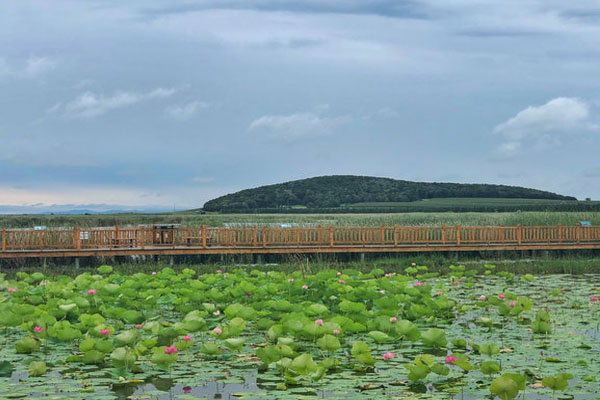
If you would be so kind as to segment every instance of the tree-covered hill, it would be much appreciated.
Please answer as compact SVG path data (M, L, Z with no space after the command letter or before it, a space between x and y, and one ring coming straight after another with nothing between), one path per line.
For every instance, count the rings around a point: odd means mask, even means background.
M573 197L555 194L550 192L513 186L485 184L471 184L415 182L377 177L342 175L316 177L248 189L216 198L205 203L203 208L207 211L232 212L251 212L259 210L291 209L300 207L314 210L335 208L344 205L359 203L388 202L407 202L435 198L510 198L564 200L577 200Z

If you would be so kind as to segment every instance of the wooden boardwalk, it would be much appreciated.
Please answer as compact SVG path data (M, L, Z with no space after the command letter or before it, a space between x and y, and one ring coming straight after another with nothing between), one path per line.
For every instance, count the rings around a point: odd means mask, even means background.
M244 254L325 253L408 252L527 250L600 249L600 227L582 226L464 226L406 227L381 225L376 227L305 227L283 228L256 227L244 228L216 228L203 226L196 228L163 227L111 228L82 228L48 230L1 229L0 258L154 255Z

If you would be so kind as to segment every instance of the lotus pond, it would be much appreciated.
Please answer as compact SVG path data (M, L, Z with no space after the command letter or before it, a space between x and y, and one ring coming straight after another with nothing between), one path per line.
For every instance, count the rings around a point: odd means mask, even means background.
M448 274L429 272L426 266L408 265L401 274L373 268L368 274L349 269L325 270L312 274L240 269L201 274L190 268L177 272L168 267L152 273L121 274L106 266L72 277L19 272L12 280L0 274L0 325L1 337L0 397L4 398L97 399L212 399L387 398L438 399L524 398L535 399L600 399L600 348L599 315L600 275L513 275L488 265L483 273L452 265Z

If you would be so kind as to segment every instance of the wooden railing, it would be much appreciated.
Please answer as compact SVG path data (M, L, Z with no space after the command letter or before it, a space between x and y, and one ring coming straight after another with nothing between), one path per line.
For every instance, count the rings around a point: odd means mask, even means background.
M1 229L1 252L33 250L65 250L145 248L223 248L227 249L246 248L268 248L397 247L440 246L452 247L469 246L491 247L495 246L560 245L571 247L581 244L600 244L600 227L584 226L463 226L407 227L382 225L375 227L305 227L283 228L255 227L247 228L219 228L209 227L164 229L143 227L135 228L111 228L85 229L76 227L71 230L19 230Z

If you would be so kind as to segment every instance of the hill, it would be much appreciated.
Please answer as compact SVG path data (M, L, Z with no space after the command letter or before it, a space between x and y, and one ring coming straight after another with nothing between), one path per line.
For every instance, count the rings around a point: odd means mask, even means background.
M351 213L352 205L362 203L359 207L363 213L368 211L364 203L374 206L392 203L405 203L437 198L492 198L576 201L574 197L561 195L545 191L513 186L485 184L469 184L416 182L377 177L342 175L335 175L310 178L248 189L216 198L205 203L203 208L207 211L230 212L309 212L330 211L338 209Z

